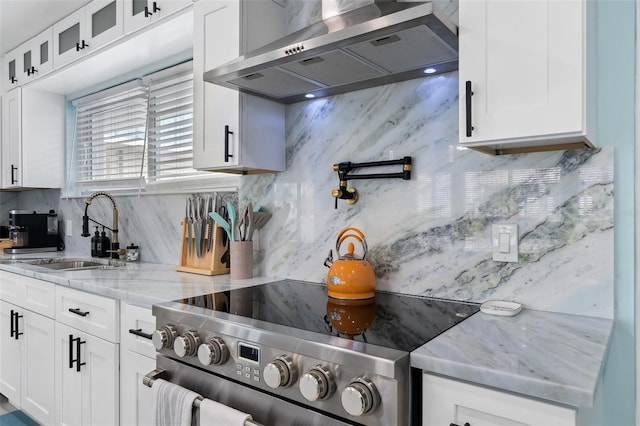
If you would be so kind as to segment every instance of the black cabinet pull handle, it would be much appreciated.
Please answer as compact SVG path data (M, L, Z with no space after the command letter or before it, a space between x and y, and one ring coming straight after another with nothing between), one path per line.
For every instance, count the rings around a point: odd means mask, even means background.
M459 426L455 423L450 423L450 425L448 426ZM467 422L464 422L466 423L462 426L472 426Z
M23 318L23 315L18 315L20 314L16 311L12 310L10 312L11 316L10 333L10 337L12 337L16 340L18 340L20 335L24 334L20 332L19 331L19 318Z
M233 135L233 132L230 131L228 125L225 125L225 162L229 162L229 158L233 158L233 155L229 154L229 135Z
M85 362L81 362L81 345L86 343L86 341L81 341L80 337L74 338L71 333L69 336L69 368L73 368L73 364L76 363L76 371L79 372L81 371L81 366L86 364ZM76 355L77 356L74 361L73 356L74 343L75 343Z
M76 367L76 371L79 372L81 371L81 366L85 365L86 363L85 362L81 362L81 345L86 343L86 341L81 341L79 337L76 340L76 350L77 354Z
M158 7L157 6L157 2L154 1L153 4L153 12L155 13L159 11L160 11L162 10Z
M18 81L15 76L11 76L10 78L10 82L13 84L17 83Z
M151 340L152 338L152 334L147 334L149 333L142 332L142 329L129 329L129 333Z
M73 368L73 362L74 364L73 355L73 346L75 339L74 339L72 334L70 334L69 337L69 368Z
M152 14L152 12L149 12L149 10L147 6L146 5L144 9L145 17L147 18L151 16Z
M10 324L10 337L13 338L17 330L16 331L14 327L15 323L15 314L18 314L13 310L11 310L10 313L11 317Z
M472 125L472 110L471 97L473 96L472 85L471 81L466 81L465 85L465 89L466 94L465 98L466 108L466 136L471 137L474 129Z
M90 312L88 311L81 311L80 309L76 308L69 308L68 311L80 316L84 317L90 314Z
M18 340L20 335L24 335L23 334L22 332L19 332L19 318L23 318L23 315L19 315L19 313L17 312L15 312L15 340Z
M76 51L80 51L89 46L85 41L86 40L82 40L82 41L81 45L78 41L76 44Z
M11 167L11 184L16 184L18 181L16 177L17 172L16 174L18 168L16 167L12 164Z

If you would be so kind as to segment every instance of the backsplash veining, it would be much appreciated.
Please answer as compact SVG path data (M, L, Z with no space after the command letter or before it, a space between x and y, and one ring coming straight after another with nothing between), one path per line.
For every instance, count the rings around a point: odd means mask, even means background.
M345 226L356 226L365 232L370 251L368 257L376 268L378 289L398 292L481 302L492 298L518 301L535 309L613 318L613 148L493 157L458 147L458 76L457 72L286 106L287 171L276 175L248 176L242 179L239 197L267 207L275 216L261 234L260 250L255 253L256 273L323 283L327 270L322 264L328 250L335 247L336 234ZM361 162L400 158L406 155L414 157L412 181L390 180L349 181L361 193L358 203L350 206L341 201L335 211L331 190L339 184L331 165L344 161ZM520 263L493 262L491 247L491 224L514 223L519 227ZM321 19L322 1L290 2L287 18L289 33ZM458 24L458 1L438 0L433 3ZM371 0L330 0L340 11L363 5Z
M319 282L323 281L327 270L322 264L329 249L334 248L336 235L343 227L356 226L365 233L370 251L368 256L378 275L377 287L382 290L480 302L494 298L516 300L536 309L606 317L613 316L613 150L608 148L494 157L457 147L458 117L457 72L287 106L287 171L280 174L244 177L239 198L263 205L275 215L261 235L261 249L256 259L260 274ZM386 179L348 182L359 191L360 198L354 206L340 201L336 211L330 189L338 186L338 177L331 165L343 161L361 162L400 158L406 155L414 157L412 181ZM520 238L520 263L493 262L491 252L491 224L518 223Z
M365 232L370 251L368 255L378 275L377 288L382 290L480 302L494 298L520 301L528 308L611 318L613 314L613 149L563 151L494 157L458 147L458 76L457 72L290 105L286 109L286 137L287 171L278 174L243 176L239 193L242 206L247 199L275 215L257 237L259 243L254 254L255 274L317 282L323 282L327 270L322 264L340 229L353 225ZM142 260L172 264L177 262L186 195L118 197L122 246L134 242L140 245ZM361 195L355 206L340 201L336 210L330 190L338 186L338 177L331 165L342 161L363 162L413 156L412 180L388 179L349 182ZM84 199L59 200L60 191L48 190L0 194L0 204L5 212L8 208L56 209L60 214L63 234L66 218L74 222L73 236L65 238L68 253L88 253L89 239L80 237ZM493 262L491 254L491 224L512 223L519 225L520 263ZM289 2L287 20L291 32L321 17L320 1ZM110 206L98 198L89 210L98 220L110 223ZM456 21L457 3L445 0L439 2Z

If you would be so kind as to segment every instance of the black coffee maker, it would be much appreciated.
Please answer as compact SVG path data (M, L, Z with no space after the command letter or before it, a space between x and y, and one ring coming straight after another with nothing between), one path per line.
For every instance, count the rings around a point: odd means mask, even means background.
M11 210L9 213L9 238L12 243L12 247L4 249L5 253L15 254L29 252L36 252L57 251L59 243L57 215L54 210L50 210L49 213L38 213L28 210Z

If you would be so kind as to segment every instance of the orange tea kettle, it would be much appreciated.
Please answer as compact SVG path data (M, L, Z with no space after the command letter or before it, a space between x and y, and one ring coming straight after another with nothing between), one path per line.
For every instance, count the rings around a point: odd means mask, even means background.
M363 233L356 228L345 228L338 235L336 242L336 252L338 259L334 261L332 249L329 251L329 255L323 264L330 268L326 279L326 283L329 297L341 299L365 299L374 297L376 279L374 271L370 263L365 260L367 252L367 245ZM353 242L349 242L346 254L340 255L340 246L348 237L360 242L364 252L362 257L358 257L354 254L355 248Z

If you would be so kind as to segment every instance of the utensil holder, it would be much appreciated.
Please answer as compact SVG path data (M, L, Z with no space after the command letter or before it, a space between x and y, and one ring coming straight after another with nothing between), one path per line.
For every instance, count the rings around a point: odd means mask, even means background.
M231 241L230 246L231 265L230 278L233 279L245 279L253 277L253 241Z
M203 275L217 275L229 273L230 269L226 264L230 264L229 258L230 254L229 241L225 238L226 244L223 244L223 235L225 232L223 228L213 222L212 238L212 248L209 252L205 250L201 257L197 257L193 235L193 228L191 234L192 238L190 240L187 226L189 226L186 216L182 222L183 228L183 233L181 243L181 253L179 265L175 267L176 271L193 273ZM204 247L208 247L208 228L211 224L207 224L203 230L205 237ZM191 250L189 250L189 241L191 244Z

